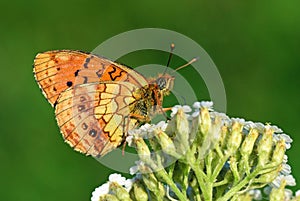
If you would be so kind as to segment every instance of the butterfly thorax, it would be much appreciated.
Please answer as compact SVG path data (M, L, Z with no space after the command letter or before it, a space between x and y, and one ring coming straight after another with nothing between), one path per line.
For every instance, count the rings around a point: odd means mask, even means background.
M149 84L136 90L133 94L133 97L137 100L134 105L131 106L131 110L134 115L139 119L140 123L149 122L151 118L150 117L163 111L162 108L163 97L167 95L169 95L171 89L172 89L174 81L174 77L169 75L160 75L155 79L149 79Z

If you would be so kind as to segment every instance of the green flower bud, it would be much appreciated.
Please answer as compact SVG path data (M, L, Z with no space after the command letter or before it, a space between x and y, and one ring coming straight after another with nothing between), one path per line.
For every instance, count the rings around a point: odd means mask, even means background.
M272 171L261 175L259 178L255 179L255 183L256 182L264 184L267 184L272 182L278 175L281 169L281 166L277 166L279 167L277 168L276 169Z
M224 126L221 127L220 136L219 143L221 148L227 147L226 146L226 138L228 134L228 127L224 125Z
M162 185L157 179L153 173L147 173L149 174L144 174L142 175L143 181L148 190L149 190L155 194L156 196L163 197L165 193L164 190L164 189Z
M200 117L200 130L201 132L204 136L207 135L207 134L209 130L211 125L211 121L209 112L207 108L201 108Z
M142 185L140 181L136 181L133 185L133 190L134 196L137 201L148 201L148 193L147 193L145 188L144 185Z
M150 162L151 164L151 153L147 145L143 139L141 138L136 138L135 141L137 153L138 153L139 157L141 160L142 161L149 164Z
M228 142L228 147L227 145L228 150L230 153L234 153L239 147L241 143L242 139L242 134L241 132L243 127L242 124L241 124L237 122L233 122L232 129L232 130L229 137Z
M266 126L265 131L262 136L262 138L259 142L257 150L258 154L258 165L263 167L265 164L269 162L270 155L272 150L273 142L273 130L268 126Z
M248 159L248 158L252 152L254 147L255 142L257 138L259 135L258 131L255 129L251 129L249 133L244 140L241 147L240 152L242 156L243 157Z
M245 194L239 195L237 195L236 200L237 201L252 201L253 200L251 195L247 194L246 192Z
M184 155L189 148L189 125L188 120L186 115L182 109L179 109L177 113L175 118L176 122L176 127L175 134L174 143L176 147L178 152L183 155Z
M283 160L285 153L286 149L285 146L285 142L282 138L281 140L279 140L276 144L275 150L274 150L272 158L272 162L275 162L276 164L280 164L284 161Z
M99 201L119 201L119 200L116 196L109 194L108 194L101 196L99 199Z
M158 131L156 131L155 136L157 138L158 142L160 145L162 149L162 151L168 154L177 158L181 157L180 156L177 152L176 154L176 149L174 144L173 142L167 134L160 130Z
M273 188L270 194L270 201L281 201L285 200L285 187L286 183L284 179L281 183L280 187L278 188Z
M115 182L111 182L110 185L110 191L119 199L117 200L125 201L129 201L131 200L129 194L126 190L126 189L121 186L117 183Z

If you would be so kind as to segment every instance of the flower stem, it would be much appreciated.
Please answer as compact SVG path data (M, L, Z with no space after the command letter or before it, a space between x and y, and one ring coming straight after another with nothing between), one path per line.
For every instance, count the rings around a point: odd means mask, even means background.
M172 190L176 195L180 201L186 201L188 200L186 196L178 189L176 185L173 181L169 176L165 170L166 169L161 169L163 170L158 171L154 174L158 175L156 176L162 178L164 182L168 185L169 185Z

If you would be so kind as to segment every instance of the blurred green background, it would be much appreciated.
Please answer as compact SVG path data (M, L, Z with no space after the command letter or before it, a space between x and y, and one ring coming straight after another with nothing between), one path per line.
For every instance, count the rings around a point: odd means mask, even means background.
M33 77L32 64L36 53L55 49L73 49L90 51L103 41L117 34L137 28L154 27L169 29L183 34L193 39L205 49L217 65L225 85L228 104L227 115L242 117L253 121L270 122L275 123L294 138L292 149L288 153L295 177L300 183L300 160L296 158L300 152L300 139L298 130L300 109L299 98L300 74L300 22L299 1L293 0L284 2L279 0L271 1L171 1L102 1L98 0L82 1L57 0L47 1L28 0L24 1L1 0L0 5L0 18L1 24L0 35L1 97L0 101L1 111L0 116L1 128L0 151L1 163L0 167L1 177L0 200L50 200L89 200L93 189L104 181L113 170L103 166L91 157L86 157L73 151L62 139L55 121L53 110L43 97ZM132 66L145 63L158 63L165 64L167 54L158 52L149 57L145 53L140 56L129 56L126 60L127 64ZM191 74L187 68L181 72L186 78ZM203 93L203 99L207 99L207 93ZM180 64L173 62L173 67ZM192 83L197 82L190 77Z

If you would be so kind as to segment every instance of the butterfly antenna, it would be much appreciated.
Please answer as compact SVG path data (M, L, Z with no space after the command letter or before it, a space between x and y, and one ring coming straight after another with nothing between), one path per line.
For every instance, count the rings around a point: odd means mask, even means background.
M198 59L198 57L196 57L194 58L187 63L175 69L175 71L177 71L188 66L193 63L197 61Z
M170 48L170 52L167 63L166 67L163 73L164 75L166 73L167 69L169 66L171 59L173 55L173 51L175 47L175 44L173 43L171 43Z

